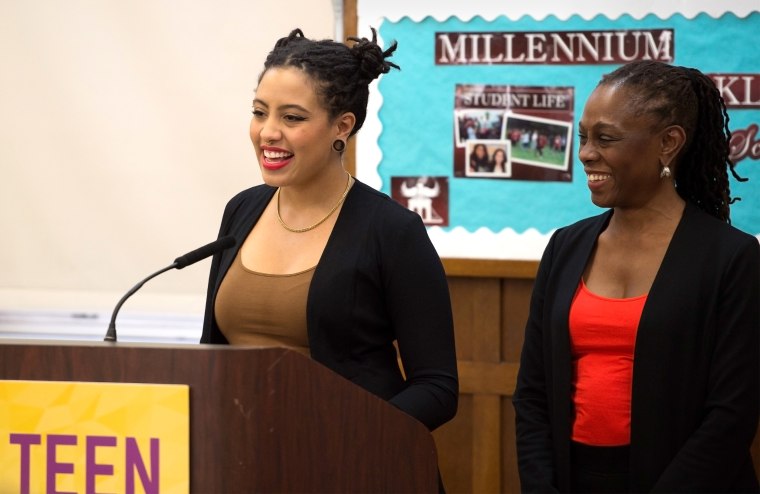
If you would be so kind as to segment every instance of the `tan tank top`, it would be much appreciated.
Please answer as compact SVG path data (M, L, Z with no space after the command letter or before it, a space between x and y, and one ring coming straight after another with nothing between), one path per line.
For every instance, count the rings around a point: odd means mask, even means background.
M297 273L284 275L274 275L255 272L244 267L239 251L221 284L216 297L214 311L218 326L230 344L237 345L270 346L285 346L309 355L309 347L306 320L306 304L309 287L316 267Z

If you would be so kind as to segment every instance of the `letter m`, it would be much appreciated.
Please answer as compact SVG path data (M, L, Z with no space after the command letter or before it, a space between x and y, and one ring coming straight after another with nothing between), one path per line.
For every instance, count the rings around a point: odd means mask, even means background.
M465 64L467 61L465 49L465 45L467 37L464 35L459 35L455 45L452 47L450 34L446 33L442 33L437 36L441 47L440 51L441 55L437 62L439 64L450 64L454 63Z

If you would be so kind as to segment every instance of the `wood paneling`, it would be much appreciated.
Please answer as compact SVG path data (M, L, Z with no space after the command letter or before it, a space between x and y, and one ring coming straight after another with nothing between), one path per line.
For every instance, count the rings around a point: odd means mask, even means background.
M514 413L510 399L514 390L530 295L537 266L536 262L473 261L447 258L444 262L449 281L454 319L460 381L460 409L455 419L434 433L438 449L441 471L448 493L481 493L519 492L519 483L517 475L514 439ZM501 274L487 276L489 269Z
M514 261L475 259L445 258L443 262L446 273L451 277L491 278L502 279L534 279L537 272L538 264L536 261L526 261L528 260Z

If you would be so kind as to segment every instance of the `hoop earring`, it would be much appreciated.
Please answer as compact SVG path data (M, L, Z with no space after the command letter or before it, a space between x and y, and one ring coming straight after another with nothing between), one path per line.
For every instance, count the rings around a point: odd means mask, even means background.
M336 139L332 144L332 149L338 153L342 153L345 149L346 145L345 141L344 141L340 139Z
M660 178L667 178L671 177L672 174L670 169L667 165L663 167L660 174Z

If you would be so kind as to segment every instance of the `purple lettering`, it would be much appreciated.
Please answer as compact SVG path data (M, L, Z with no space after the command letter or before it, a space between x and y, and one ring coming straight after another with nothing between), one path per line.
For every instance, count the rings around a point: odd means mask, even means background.
M144 458L135 437L127 437L125 443L125 493L134 494L137 480L145 494L158 494L160 486L160 440L156 438L149 438L150 458ZM46 494L77 494L69 491L59 491L57 485L58 475L72 475L75 471L75 463L59 461L60 447L78 445L77 435L59 434L50 434L45 437L46 457L45 490ZM119 439L114 436L95 436L84 437L85 447L85 490L85 494L97 494L96 489L97 477L114 476L114 464L98 463L97 458L99 448L112 448L118 445ZM19 494L29 494L31 490L32 467L31 454L32 445L42 445L42 434L10 433L9 438L10 444L19 445L20 469ZM35 473L35 479L43 478L40 473Z
M134 471L137 469L145 494L159 494L159 439L155 438L150 438L150 466L151 474L149 479L146 471L145 464L141 455L135 438L126 437L126 494L134 494L135 490L135 486Z
M110 436L87 436L86 441L86 467L85 494L97 494L95 489L96 485L96 476L112 476L114 471L113 465L99 464L96 461L96 448L101 447L113 447L117 445L117 438Z
M60 463L56 461L56 448L60 445L77 445L77 437L73 435L51 434L47 436L47 485L46 492L49 494L77 494L69 491L58 491L56 487L56 478L57 474L72 474L74 471L74 465L71 463Z
M20 445L20 494L29 494L30 490L30 450L31 445L37 445L41 444L41 435L35 434L11 433L10 436L10 443Z

